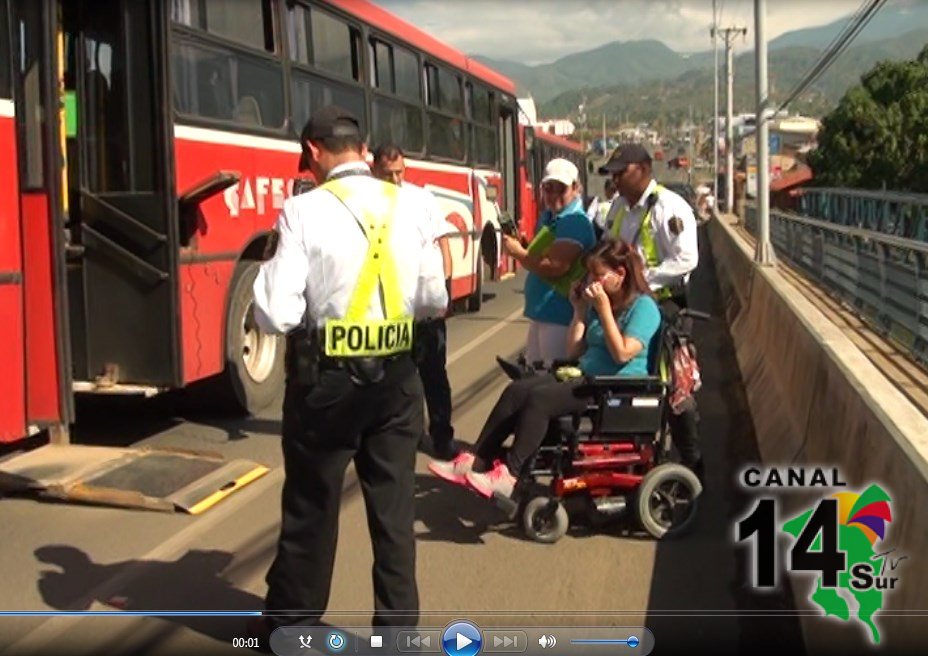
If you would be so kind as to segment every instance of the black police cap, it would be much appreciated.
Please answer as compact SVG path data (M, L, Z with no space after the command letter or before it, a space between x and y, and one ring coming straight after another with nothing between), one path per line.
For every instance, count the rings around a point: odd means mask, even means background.
M629 164L646 162L651 164L651 157L646 148L640 144L634 143L626 143L618 146L613 152L606 164L599 168L598 173L601 175L610 175L624 170Z
M352 137L361 138L360 120L350 111L336 105L327 105L314 112L301 131L300 138L302 149L302 155L299 168L303 171L308 169L308 150L307 141L317 141L328 138L337 137Z

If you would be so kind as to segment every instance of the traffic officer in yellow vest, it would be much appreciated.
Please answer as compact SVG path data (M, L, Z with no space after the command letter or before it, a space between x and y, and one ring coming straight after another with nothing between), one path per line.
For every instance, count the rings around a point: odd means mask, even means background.
M698 264L697 224L690 205L681 196L657 183L653 178L651 156L641 144L627 143L617 147L606 164L599 169L600 175L610 175L619 194L613 201L606 219L607 234L637 246L646 266L646 278L665 315L671 316L680 309L687 306L686 289L690 274ZM698 436L697 414L694 408L679 415L671 414L671 429L674 441L684 464L692 468L702 479L703 465Z
M685 287L691 273L698 265L698 248L696 222L691 208L684 198L660 185L653 179L651 156L641 144L629 143L621 145L615 150L607 163L598 170L601 175L610 175L620 196L613 201L606 219L606 229L612 236L637 246L647 268L647 279L658 300L672 298L680 308L686 306Z
M441 255L435 243L433 220L419 195L373 177L365 160L367 150L358 119L345 109L329 105L314 113L300 135L304 162L322 184L309 192L286 200L277 223L279 242L273 258L263 264L254 284L256 318L264 328L283 333L305 327L308 345L288 366L282 425L285 478L282 495L282 522L276 557L267 575L266 607L269 611L300 610L298 615L264 617L265 625L251 628L252 635L268 635L277 624L318 624L328 604L335 554L341 491L347 465L353 460L365 502L373 551L374 625L416 625L419 605L415 574L414 501L414 468L418 442L424 428L422 386L411 354L413 319L441 315L447 305Z

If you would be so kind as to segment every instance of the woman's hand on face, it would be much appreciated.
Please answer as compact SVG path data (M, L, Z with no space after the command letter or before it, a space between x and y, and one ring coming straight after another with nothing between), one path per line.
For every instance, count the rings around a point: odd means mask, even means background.
M604 313L611 313L611 304L609 298L600 282L595 282L586 287L584 294L585 298L592 303L594 307L601 316Z
M575 311L581 315L585 315L589 306L589 301L585 296L585 287L586 279L582 278L573 283L570 290L569 299Z

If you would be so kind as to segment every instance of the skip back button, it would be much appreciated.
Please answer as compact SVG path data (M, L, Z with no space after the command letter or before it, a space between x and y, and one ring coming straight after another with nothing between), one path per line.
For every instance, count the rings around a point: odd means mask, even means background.
M441 651L441 630L421 630L417 631L411 630L409 631L401 631L398 633L396 643L399 652L437 653Z

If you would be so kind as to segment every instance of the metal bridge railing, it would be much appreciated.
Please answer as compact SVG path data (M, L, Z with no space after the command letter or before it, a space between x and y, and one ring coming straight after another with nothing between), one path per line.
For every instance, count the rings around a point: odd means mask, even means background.
M788 259L823 286L851 305L878 330L898 343L924 365L928 365L928 248L928 241L887 234L870 229L813 218L779 210L770 209L770 237L778 256ZM749 205L746 209L746 228L756 236L756 207Z
M928 194L920 194L896 192L856 190L840 188L805 188L799 200L799 213L804 216L820 219L835 224L862 228L884 234L928 242Z

